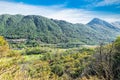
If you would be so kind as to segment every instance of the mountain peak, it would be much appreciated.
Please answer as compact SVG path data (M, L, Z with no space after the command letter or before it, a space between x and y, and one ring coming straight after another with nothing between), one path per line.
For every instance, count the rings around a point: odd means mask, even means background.
M96 24L102 24L107 22L103 20L98 18L93 18L88 24L90 25L95 23Z
M96 18L91 19L94 20L100 20L102 19Z
M99 32L99 30L103 31L107 32L106 31L110 32L111 31L116 32L114 31L119 31L120 29L117 27L113 25L108 22L98 18L95 18L91 20L87 25L94 29L98 30Z

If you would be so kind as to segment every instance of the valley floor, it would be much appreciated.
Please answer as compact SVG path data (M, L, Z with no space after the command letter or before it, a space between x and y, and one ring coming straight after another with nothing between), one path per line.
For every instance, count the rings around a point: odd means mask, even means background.
M9 44L5 41L3 37L0 37L0 80L118 80L120 79L119 75L120 75L119 71L120 71L119 65L120 67L120 38L119 38L113 43L106 45L102 45L102 44L96 47L97 46L92 46L86 45L81 47L69 48L59 48L51 46L51 47L46 46L28 47L21 49L16 50L12 49L9 48Z

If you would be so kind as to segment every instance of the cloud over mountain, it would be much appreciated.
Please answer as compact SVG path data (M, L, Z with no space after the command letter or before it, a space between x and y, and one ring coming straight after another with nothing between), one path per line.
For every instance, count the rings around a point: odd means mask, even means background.
M47 6L43 6L31 5L25 4L21 2L17 3L13 2L0 1L0 14L16 14L31 15L40 15L50 18L52 18L60 20L65 20L69 22L76 23L86 23L92 19L92 18L97 17L102 18L106 20L111 22L114 21L119 21L118 19L119 15L109 14L110 15L103 13L105 12L99 12L87 10L79 8L68 8L64 7L65 5L66 4ZM112 17L109 17L110 16Z

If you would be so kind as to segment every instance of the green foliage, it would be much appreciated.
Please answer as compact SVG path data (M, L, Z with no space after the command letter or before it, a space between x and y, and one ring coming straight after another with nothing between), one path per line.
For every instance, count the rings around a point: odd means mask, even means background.
M61 21L46 18L41 16L29 15L25 16L21 15L0 15L0 35L1 35L8 39L26 39L30 41L29 43L33 45L34 46L39 45L35 42L31 40L34 40L38 42L51 43L69 43L65 46L73 47L74 46L78 46L80 44L97 44L98 42L98 40L105 40L107 42L105 37L102 36L105 34L99 33L93 29L88 26L81 24L74 24L63 21L59 20Z
M38 54L47 53L48 51L44 49L39 47L34 47L36 48L26 48L25 50L25 54L29 55L34 54Z
M94 56L94 60L89 66L84 73L87 73L84 75L90 75L94 76L92 75L96 76L96 75L103 80L119 80L120 78L120 72L119 74L120 68L119 69L120 63L120 37L119 37L115 40L116 41L112 43L107 45L103 45L101 44L96 50L95 49L96 53Z
M0 37L0 57L7 56L9 53L9 46L6 40L1 36Z
M117 38L114 43L115 49L117 50L114 55L113 57L114 63L114 67L113 65L115 77L118 79L120 79L120 72L119 74L120 70L120 67L119 69L120 63L120 37L117 37Z
M117 38L114 43L115 44L115 48L119 51L120 51L120 37L117 37Z
M28 40L25 44L25 45L33 47L39 46L39 42L38 42L35 40Z
M4 36L0 36L0 46L4 46L8 45L7 41L2 37Z
M82 73L82 72L85 68L87 66L90 64L90 60L92 60L92 54L87 53L87 52L82 50L82 52L81 54L79 49L73 49L73 54L71 54L71 49L69 50L64 50L56 48L42 47L34 47L32 48L28 48L21 50L12 50L11 54L7 57L5 58L1 58L0 61L0 73L3 73L0 77L2 77L3 80L8 78L12 80L31 80L47 80L45 79L51 80L55 80L64 79L68 78L73 80L77 78L79 78ZM20 55L20 53L24 54L25 55Z
M55 74L59 75L57 76L62 76L64 72L64 67L61 65L56 64L51 67L51 71Z
M32 47L26 48L22 50L12 50L9 52L7 52L9 55L0 58L0 78L3 80L7 79L16 80L59 80L87 80L88 78L91 80L96 79L94 80L104 79L109 80L113 79L113 80L117 79L119 80L120 78L119 74L120 68L119 70L120 62L120 56L119 51L115 46L116 40L114 44L107 45L103 45L96 49L92 48L84 48L86 47L80 48L62 49L54 47ZM5 38L1 37L1 43L3 47L6 43L7 46L9 44L3 39ZM118 39L117 42L119 41ZM20 55L23 54L25 55ZM96 50L96 54L95 52Z

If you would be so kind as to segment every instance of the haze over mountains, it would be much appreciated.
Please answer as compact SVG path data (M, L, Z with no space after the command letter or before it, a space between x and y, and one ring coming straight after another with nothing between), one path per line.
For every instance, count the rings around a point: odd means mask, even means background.
M6 14L4 15L0 15L0 34L8 39L26 39L40 41L46 43L65 43L70 42L84 44L97 44L100 42L109 42L114 40L120 33L120 24L119 22L111 23L105 21L97 18L95 18L88 23L89 24L85 24L77 23L79 24L74 24L61 20L48 19L48 18L40 16L34 15L26 15L28 16L20 15L10 15Z
M117 27L120 28L120 21L116 21L116 22L111 23L112 25Z

